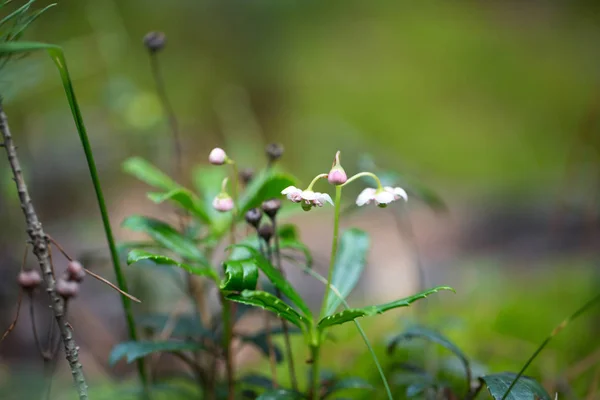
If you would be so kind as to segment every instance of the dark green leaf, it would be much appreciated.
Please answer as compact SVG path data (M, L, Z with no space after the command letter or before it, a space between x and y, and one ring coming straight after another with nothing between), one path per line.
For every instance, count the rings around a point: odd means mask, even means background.
M266 258L262 256L258 250L247 245L234 245L233 248L240 247L244 247L253 255L253 259L256 260L258 266L272 283L281 291L283 295L290 299L303 313L308 318L312 319L312 314L309 308L299 294L283 276Z
M256 264L253 260L229 260L224 263L225 278L220 285L220 289L224 291L229 291L240 292L244 290L255 290L257 285L259 273Z
M128 159L123 163L122 167L125 172L131 175L153 187L166 191L170 191L181 187L166 174L161 171L156 167L147 161L139 157L133 157Z
M278 224L278 234L281 240L286 240L299 241L299 235L297 226L293 224L284 224L280 226Z
M180 233L174 228L164 222L154 219L146 217L134 215L127 218L123 221L122 226L133 231L145 233L162 246L172 251L184 259L202 263L207 266L208 262L194 241L186 237Z
M313 260L312 255L308 247L303 243L297 240L291 239L284 239L279 242L280 250L288 250L286 249L294 250L302 252L305 258L306 264L308 268L312 268Z
M362 308L356 308L350 309L325 317L318 322L318 328L321 330L331 326L348 322L360 317L377 315L385 312L389 310L401 307L406 307L418 300L426 297L441 290L448 290L455 291L452 288L444 286L439 286L419 293L409 297L384 304L371 306Z
M209 266L195 266L178 262L164 255L153 254L142 250L137 249L131 251L128 255L127 261L128 265L145 260L149 260L159 265L170 265L179 267L192 274L200 276L206 276L212 279L216 282L220 279L215 271Z
M290 306L275 296L263 291L257 291L245 290L238 294L231 294L226 296L230 300L249 305L257 306L272 312L289 321L304 331L310 324L310 320L300 314Z
M263 375L255 374L247 374L238 380L240 385L256 387L266 389L270 389L273 387L273 383L272 379L267 376Z
M325 393L322 397L322 399L326 399L333 394L339 391L351 389L363 389L374 390L373 386L361 378L355 377L351 377L338 380L332 385L328 387Z
M184 188L177 188L165 193L148 193L148 198L155 203L159 204L165 201L171 201L177 204L189 212L203 222L209 224L210 222L210 217L206 211L207 207L195 194Z
M419 382L417 383L413 383L409 385L406 389L406 397L408 398L412 398L417 396L423 393L430 385L427 383L423 382Z
M167 352L190 351L199 350L203 348L200 344L193 342L186 342L170 340L170 341L153 342L151 341L132 341L120 343L113 348L109 357L109 365L113 365L121 359L125 356L128 364L139 358L142 358L150 354L158 352Z
M506 400L551 400L550 396L540 384L532 378L524 376L521 376L519 380L514 386L506 398ZM503 396L518 374L506 372L505 373L501 373L483 376L481 379L485 382L486 387L495 400L500 400Z
M367 233L358 229L351 229L344 232L341 238L333 273L332 285L336 287L344 299L350 294L358 282L363 272L366 262L366 258L370 243ZM326 314L330 315L336 311L343 301L337 296L329 296L326 310Z
M254 178L250 183L240 198L239 203L240 215L242 218L249 209L260 206L263 201L273 198L278 198L282 196L281 191L287 187L296 184L296 179L289 175L272 170L265 170Z
M277 389L265 393L259 396L256 400L289 400L304 399L304 396L297 392L285 389Z

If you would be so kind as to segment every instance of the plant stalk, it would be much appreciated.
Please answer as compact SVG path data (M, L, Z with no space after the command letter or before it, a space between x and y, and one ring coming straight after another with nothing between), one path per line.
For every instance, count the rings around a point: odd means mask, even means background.
M324 318L327 310L328 302L329 295L331 290L330 288L333 276L334 269L338 246L339 226L341 204L341 200L342 186L336 186L335 209L334 216L334 225L332 246L330 258L330 262L328 271L327 286L326 286L320 314L320 319Z
M233 355L231 350L232 334L232 318L231 302L226 299L223 294L221 294L223 329L223 347L225 355L226 370L228 390L228 400L235 400L235 383L234 374Z
M74 340L72 330L66 319L64 302L62 298L56 291L54 278L50 260L48 243L40 221L36 213L25 182L7 121L0 99L0 132L3 138L3 146L6 151L16 185L22 209L25 216L27 227L27 232L33 244L33 252L37 258L41 269L43 279L49 296L51 300L51 308L58 325L65 350L65 355L72 373L75 386L80 400L88 400L87 385L79 358L79 348Z
M311 344L310 348L311 352L311 360L312 364L311 375L310 391L309 398L311 400L319 400L320 380L320 375L319 371L320 365L320 343L316 345Z

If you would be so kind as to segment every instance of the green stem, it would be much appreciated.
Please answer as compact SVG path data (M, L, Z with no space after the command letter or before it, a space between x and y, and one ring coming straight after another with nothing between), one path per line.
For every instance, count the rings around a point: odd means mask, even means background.
M319 370L320 364L320 344L314 345L311 344L310 348L311 352L312 370L311 376L310 391L309 400L319 400L320 378Z
M60 73L64 88L79 135L80 139L86 158L101 215L106 237L108 243L113 266L119 289L128 293L128 289L125 276L121 268L119 257L115 243L105 201L91 147L83 120L69 75L64 57L61 50L48 51L49 52L58 68ZM125 314L128 330L130 340L136 341L138 337L132 310L131 302L126 296L121 295L122 304ZM138 359L137 364L140 379L145 387L147 384L147 377L144 363L142 359Z
M380 180L379 179L376 175L370 172L360 172L351 177L342 185L340 186L345 186L349 184L355 180L361 177L366 176L373 178L376 182L378 187L378 189L382 189L383 187Z
M225 356L228 390L228 400L234 400L235 396L235 387L233 363L231 348L232 334L231 303L221 293L223 329L223 348L225 352Z
M333 237L327 281L328 283L326 287L321 309L320 315L320 319L324 318L327 310L327 307L330 290L330 287L332 280L334 268L338 245L339 225L340 215L341 201L342 185L336 187L335 207L334 218L334 226Z
M320 179L327 178L328 174L323 173L318 175L313 179L309 185L306 190L311 191L316 182Z

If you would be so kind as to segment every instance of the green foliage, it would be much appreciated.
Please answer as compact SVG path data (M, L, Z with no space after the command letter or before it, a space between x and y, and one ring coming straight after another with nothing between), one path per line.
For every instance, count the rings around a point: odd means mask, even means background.
M240 198L238 207L240 211L241 218L243 218L245 212L252 208L260 206L263 201L268 199L281 197L281 191L287 187L296 184L296 179L290 175L279 172L273 169L263 171L252 180Z
M194 342L189 342L171 340L167 341L154 342L148 341L132 341L120 343L112 350L109 359L109 365L115 365L121 358L126 357L127 363L130 363L138 359L157 352L169 352L192 351L199 350L203 348L201 344Z
M285 389L279 389L270 391L259 396L256 400L287 400L304 399L304 396L294 391L289 390Z
M344 379L336 380L333 384L326 386L325 392L321 398L326 399L338 392L342 392L348 390L354 390L358 389L367 390L373 390L373 386L361 378L355 377L349 377Z
M227 260L224 264L225 277L220 285L220 289L225 292L239 292L247 289L252 290L256 289L259 274L256 264L253 260Z
M531 378L522 375L510 392L506 399L511 400L534 400L538 399L543 400L551 400L550 396L538 382ZM507 373L502 373L483 376L481 379L485 384L490 393L495 400L501 400L512 383L517 376L517 374L505 372Z
M212 279L216 282L219 278L215 271L209 266L195 266L178 262L166 256L157 254L150 253L140 249L129 251L127 262L130 265L141 261L148 260L160 265L169 265L178 267L194 275L208 277Z

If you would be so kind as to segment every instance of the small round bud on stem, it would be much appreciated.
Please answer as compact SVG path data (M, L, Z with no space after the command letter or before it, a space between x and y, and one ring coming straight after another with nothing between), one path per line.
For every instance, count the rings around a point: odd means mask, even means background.
M248 185L252 180L254 176L254 170L251 168L243 168L239 173L239 177L241 181L244 185Z
M62 278L59 278L56 283L56 292L62 297L66 300L74 297L78 295L79 289L79 283L72 281L68 281Z
M274 233L274 232L273 228L271 224L262 224L258 230L259 237L260 236L265 242L269 243Z
M267 200L262 203L262 209L266 215L267 214L271 219L274 219L277 213L281 207L281 202L279 199L273 198L274 199Z
M143 41L145 46L150 52L155 53L161 50L165 45L166 41L166 37L164 33L160 32L148 32L144 37Z
M330 184L335 185L341 185L345 183L348 179L345 171L341 165L340 160L340 151L337 151L333 163L332 167L327 177Z
M26 270L28 271L23 271L19 273L18 278L18 282L21 287L26 290L32 290L39 286L42 280L40 274L35 270Z
M258 229L260 222L262 218L262 213L260 209L258 208L253 208L249 210L248 210L245 215L245 219L247 223L257 229Z
M266 146L266 154L270 164L278 160L283 155L284 149L282 145L277 143L272 143Z
M84 269L82 265L77 261L70 261L67 267L67 272L68 280L78 282L82 282L85 275L86 274Z
M222 212L226 212L231 211L234 207L234 202L232 198L226 193L222 193L220 194L214 198L213 202L213 206L217 211Z
M227 155L223 149L219 148L215 148L210 152L209 157L209 162L214 165L224 165L227 159Z

